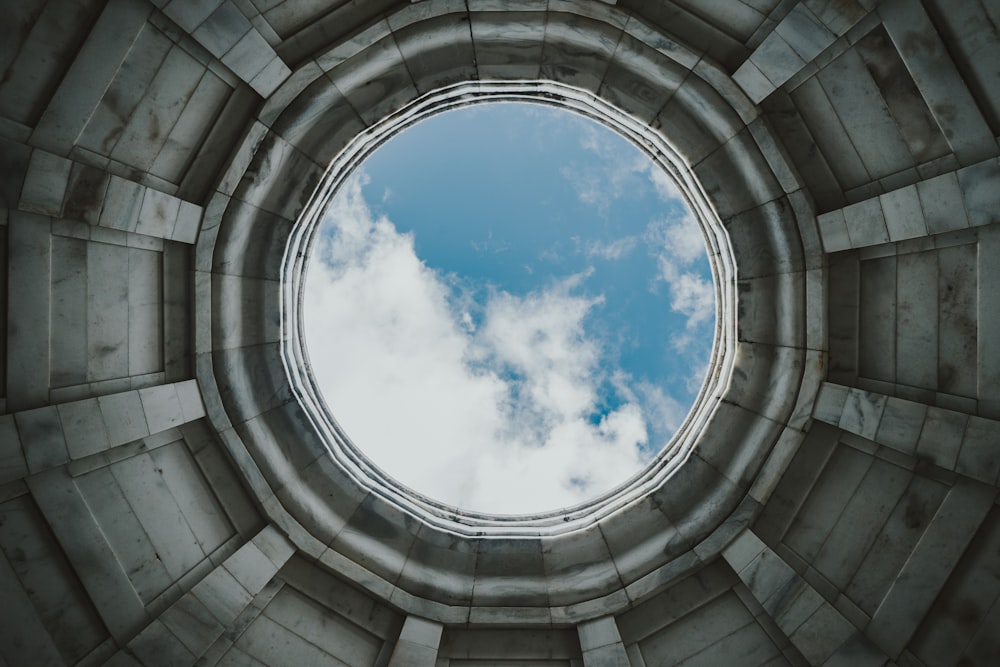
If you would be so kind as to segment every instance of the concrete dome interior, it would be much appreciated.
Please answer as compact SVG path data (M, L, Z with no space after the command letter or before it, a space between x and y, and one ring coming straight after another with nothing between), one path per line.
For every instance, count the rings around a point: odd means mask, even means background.
M989 0L711 0L414 0L35 0L3 6L0 93L0 318L0 592L0 665L314 665L992 665L1000 662L1000 285L1000 7ZM383 480L314 409L293 326L309 225L298 224L323 197L326 170L352 158L380 128L446 100L458 104L494 95L594 106L677 176L709 232L721 292L716 368L674 456L665 456L625 491L569 513L513 519L456 513Z

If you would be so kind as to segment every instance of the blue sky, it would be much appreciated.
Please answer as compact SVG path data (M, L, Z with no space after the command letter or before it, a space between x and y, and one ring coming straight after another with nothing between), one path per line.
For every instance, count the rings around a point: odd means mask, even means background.
M334 198L326 214L307 277L304 317L312 370L335 418L375 463L404 484L441 501L474 510L498 513L526 513L560 508L589 499L628 479L662 448L685 415L703 379L714 332L713 289L701 234L669 178L623 138L595 123L571 113L537 104L483 104L434 116L399 134L372 154Z

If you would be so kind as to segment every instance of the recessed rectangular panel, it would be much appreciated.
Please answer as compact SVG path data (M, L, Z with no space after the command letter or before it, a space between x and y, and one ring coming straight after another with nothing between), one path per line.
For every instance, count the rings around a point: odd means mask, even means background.
M897 261L895 255L861 262L859 313L859 353L858 374L864 377L890 382L895 381L896 361L896 309L897 305L896 288Z
M150 173L174 183L179 183L185 174L186 168L193 159L233 91L224 81L210 71L205 71L198 85L164 143L150 169Z
M679 664L708 649L717 643L755 623L752 615L746 608L735 593L729 592L700 607L659 631L639 642L640 651L647 665L672 665Z
M122 135L128 120L144 95L172 45L172 41L156 28L146 23L107 90L77 141L78 145L102 156L110 156Z
M97 381L128 376L128 316L129 312L128 281L129 249L125 247L100 243L90 243L87 250L87 294L88 314L85 334L87 339L88 381Z
M463 664L493 662L562 663L568 664L571 659L579 660L581 656L580 643L576 629L544 629L540 630L518 629L482 629L446 628L440 641L439 656L450 659L452 664L459 662Z
M162 477L204 552L209 555L235 533L233 528L188 450L181 442L157 449L150 455L158 472Z
M134 112L129 116L111 157L140 170L149 170L157 155L163 147L185 106L197 87L207 68L189 55L180 47L175 45L168 53Z
M150 541L146 531L129 504L120 486L107 468L102 468L78 477L76 483L98 521L104 534L143 603L148 604L171 585L173 579L165 568L162 560Z
M1000 578L982 574L1000 572L1000 508L995 505L960 561L940 597L918 629L909 649L926 664L983 664L977 657L988 653L987 646L995 656L1000 646L1000 639L995 631L997 624L990 622L990 609L1000 609ZM973 641L978 634L980 641L977 647Z
M50 387L60 387L80 384L87 381L87 274L87 241L59 236L52 236L51 310L50 365Z
M0 229L0 378L6 378L7 342L8 319L7 314L7 278L8 266L7 233L8 227L4 224ZM6 382L0 382L0 398L6 397Z
M877 458L863 478L827 538L813 563L814 567L837 587L844 588L850 580L859 564L878 535L889 514L905 490L912 476L910 471Z
M129 248L128 254L128 359L130 376L141 375L160 371L163 367L163 300L162 253L134 248Z
M318 604L290 586L285 586L265 609L263 614L339 660L351 665L369 665L374 664L383 643L380 639L350 621Z
M846 132L869 174L873 180L913 166L915 162L884 99L882 91L856 50L848 50L822 70L817 76Z
M949 489L939 482L918 475L913 478L906 491L896 504L874 543L859 567L844 593L869 616L874 614L878 606L927 527Z
M0 547L42 623L67 664L73 664L92 650L107 637L107 632L66 557L53 536L44 517L29 496L21 496L0 504Z
M785 543L800 556L808 561L814 560L842 514L845 506L856 490L873 462L873 457L841 444L835 450L824 471L820 476L790 527L784 539Z
M899 255L897 262L897 314L896 381L901 384L922 388L933 389L938 386L938 265L936 251Z
M157 555L173 579L177 580L201 561L206 555L167 485L162 471L148 454L141 454L109 466L131 508L147 533Z
M858 328L860 283L860 269L857 252L844 252L831 255L829 265L828 309L829 317L829 344L830 360L829 379L834 382L850 385L857 376L858 350L857 332Z
M104 3L91 0L82 2L62 3L52 2L4 3L4 41L21 38L20 43L5 44L2 60L4 74L0 86L0 116L32 127L36 124L70 65Z
M939 306L938 368L939 391L976 398L977 392L978 359L977 344L979 335L977 310L978 296L977 245L967 244L938 250L939 280L938 288Z
M926 162L950 153L950 148L927 105L885 29L880 26L859 41L856 48L882 94L889 112L898 124L899 131L911 154L918 163Z

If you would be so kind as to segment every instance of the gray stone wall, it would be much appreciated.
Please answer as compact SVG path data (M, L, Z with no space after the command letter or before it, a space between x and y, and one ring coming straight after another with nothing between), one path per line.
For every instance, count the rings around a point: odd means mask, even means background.
M0 551L0 665L634 665L995 665L1000 661L1000 244L1000 8L986 0L709 0L363 0L30 0L0 8ZM328 164L363 131L429 93L472 80L485 95L493 80L558 82L524 87L526 96L576 89L620 112L639 136L664 137L677 159L667 165L703 196L732 298L721 302L727 377L684 459L603 514L576 513L569 529L477 524L369 483L329 453L337 437L321 433L281 361L292 343L282 319L289 279L284 256Z

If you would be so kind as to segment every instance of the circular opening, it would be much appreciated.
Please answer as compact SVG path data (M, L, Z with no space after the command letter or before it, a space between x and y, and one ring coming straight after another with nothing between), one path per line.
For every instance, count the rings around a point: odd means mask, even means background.
M713 340L716 297L703 232L671 177L630 141L595 121L556 107L524 103L473 105L435 115L401 132L370 154L341 186L322 213L304 287L303 323L312 371L330 410L353 443L390 477L418 492L464 510L502 514L536 513L580 504L616 487L647 466L676 432L703 383Z
M516 81L508 82L469 82L438 89L419 97L356 135L335 157L293 229L285 249L282 270L282 357L290 388L339 469L377 497L432 524L463 534L561 534L601 519L664 484L668 477L682 466L711 421L730 382L735 355L735 265L728 236L691 169L658 132L587 91L551 81ZM306 347L303 320L305 269L322 243L321 223L336 193L350 190L349 180L364 171L361 165L376 149L414 124L450 110L478 105L487 102L530 102L565 109L600 123L635 145L672 180L703 232L714 286L716 306L712 348L704 383L677 432L640 472L618 486L590 500L568 508L520 514L499 514L459 508L400 483L376 464L354 444L328 408L312 371ZM663 298L662 307L669 310L669 299ZM395 418L387 412L384 419Z

